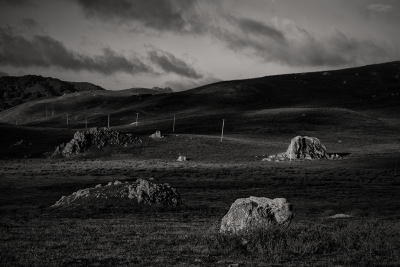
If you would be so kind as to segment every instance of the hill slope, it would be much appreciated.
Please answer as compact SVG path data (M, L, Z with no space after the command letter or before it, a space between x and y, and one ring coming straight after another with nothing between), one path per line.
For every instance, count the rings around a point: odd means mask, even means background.
M45 97L58 96L65 94L82 91L105 90L99 86L85 82L68 82L53 78L31 75L27 75L19 77L7 76L0 77L0 109L6 109L20 104L26 102Z
M368 115L377 119L396 120L400 111L400 61L334 71L279 75L252 79L219 82L190 90L171 94L137 95L134 89L118 91L100 91L92 92L88 91L47 99L43 99L23 104L0 113L0 122L14 123L19 122L37 126L66 127L66 117L69 116L69 128L83 128L87 117L91 125L107 126L107 117L110 113L112 126L127 125L135 121L138 112L141 121L145 120L150 121L170 120L174 114L181 114L180 117L207 116L227 114L237 114L260 110L303 108L340 108L363 112L373 112ZM55 109L54 115L46 117L46 109Z

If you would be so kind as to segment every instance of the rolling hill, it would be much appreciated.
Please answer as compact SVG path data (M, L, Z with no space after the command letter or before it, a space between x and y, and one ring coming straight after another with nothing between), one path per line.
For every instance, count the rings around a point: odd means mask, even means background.
M57 142L70 140L74 130L90 127L111 127L124 132L132 132L139 136L146 136L159 129L165 134L172 134L173 119L175 115L175 133L214 137L220 135L222 119L225 119L225 134L239 142L264 142L265 137L284 148L288 140L297 135L319 136L329 146L333 146L339 151L356 152L361 147L366 151L384 147L389 148L398 143L400 128L400 61L381 64L332 71L269 76L253 79L220 82L181 92L171 93L160 93L151 89L135 88L117 91L103 90L75 92L55 97L49 97L28 102L0 112L0 117L1 129L10 124L18 124L1 132L11 133L13 128L26 133L22 135L28 138L30 129L37 135L38 141L30 138L31 142L44 145L39 151L51 150ZM7 147L23 139L16 135L7 135ZM56 138L45 146L40 136L52 136L54 130ZM6 154L16 151L14 147L8 147ZM60 135L57 129L69 134ZM140 127L135 126L137 117Z
M84 91L105 90L99 86L85 82L67 82L52 78L33 75L27 75L25 76L16 77L10 76L6 76L0 77L0 109L7 109L11 107L19 105L19 104L34 100L47 97L59 96L70 93Z
M71 119L68 128L82 128L87 117L92 124L104 123L109 113L112 118L112 126L127 125L135 121L138 112L142 120L164 120L178 113L183 114L187 117L208 114L232 113L283 108L342 108L372 114L380 119L395 120L400 111L400 61L332 71L280 75L244 80L224 81L181 92L170 94L137 94L145 89L130 89L118 91L83 91L56 97L42 99L25 103L4 111L0 113L0 122L16 124L22 123L34 126L66 127L65 122L67 113ZM46 118L46 108L49 112Z

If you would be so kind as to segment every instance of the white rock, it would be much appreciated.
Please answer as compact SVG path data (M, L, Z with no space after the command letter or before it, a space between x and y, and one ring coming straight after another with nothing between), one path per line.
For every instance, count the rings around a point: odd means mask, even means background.
M187 161L186 157L184 156L179 156L177 160L178 162L182 162Z
M246 230L259 227L268 227L276 224L285 226L289 225L294 215L291 204L284 198L279 198L271 199L263 197L252 197L237 199L231 206L229 212L222 218L220 232L229 232L234 233L238 231Z

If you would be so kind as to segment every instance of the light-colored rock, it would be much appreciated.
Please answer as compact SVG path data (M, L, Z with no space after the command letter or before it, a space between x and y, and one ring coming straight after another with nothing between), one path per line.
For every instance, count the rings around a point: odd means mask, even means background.
M330 216L327 218L338 219L345 218L349 218L353 217L353 216L345 214L336 214L331 216Z
M150 205L159 204L169 206L177 206L183 204L178 192L168 184L155 184L142 179L139 179L131 183L123 183L116 181L117 183L109 182L107 186L101 187L95 186L97 187L83 189L79 190L71 195L63 197L53 205L53 207L64 206L78 203L78 205L83 205L86 203L90 203L101 199L111 201L114 199L123 199L132 200L138 203Z
M231 206L229 212L222 218L220 232L224 232L235 233L239 231L248 230L261 227L268 227L272 225L279 225L288 226L290 223L294 215L292 205L284 198L279 198L271 199L263 197L252 197L237 199Z
M187 161L186 157L181 155L182 156L179 156L177 160L178 162L182 162Z
M291 140L291 142L285 154L288 159L318 159L327 158L328 156L326 152L326 147L318 139L314 137L302 136L297 136Z
M151 138L156 139L163 138L164 137L158 129L154 134L150 135Z
M119 181L117 179L114 183L114 185L123 184Z
M99 184L95 186L95 188L99 188L103 186L100 184Z

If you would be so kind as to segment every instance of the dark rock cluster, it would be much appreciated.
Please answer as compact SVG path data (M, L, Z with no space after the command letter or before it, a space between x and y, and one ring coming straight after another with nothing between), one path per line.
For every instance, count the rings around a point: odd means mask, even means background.
M131 200L137 203L148 205L160 204L167 206L178 206L183 204L179 193L167 183L163 184L155 184L143 179L139 179L131 183L128 182L122 183L118 181L111 182L104 186L98 185L92 188L81 189L68 196L64 196L51 207L57 207L66 206L74 204L78 204L83 205L87 203L97 202L101 200L107 200L112 202L113 200L124 199Z
M130 134L126 134L113 130L109 128L90 128L89 130L83 131L78 131L74 134L74 138L70 142L62 144L57 146L52 156L61 155L67 157L73 156L83 152L87 150L90 146L94 145L98 147L98 148L102 148L109 144L112 145L125 145L141 142L141 139Z

